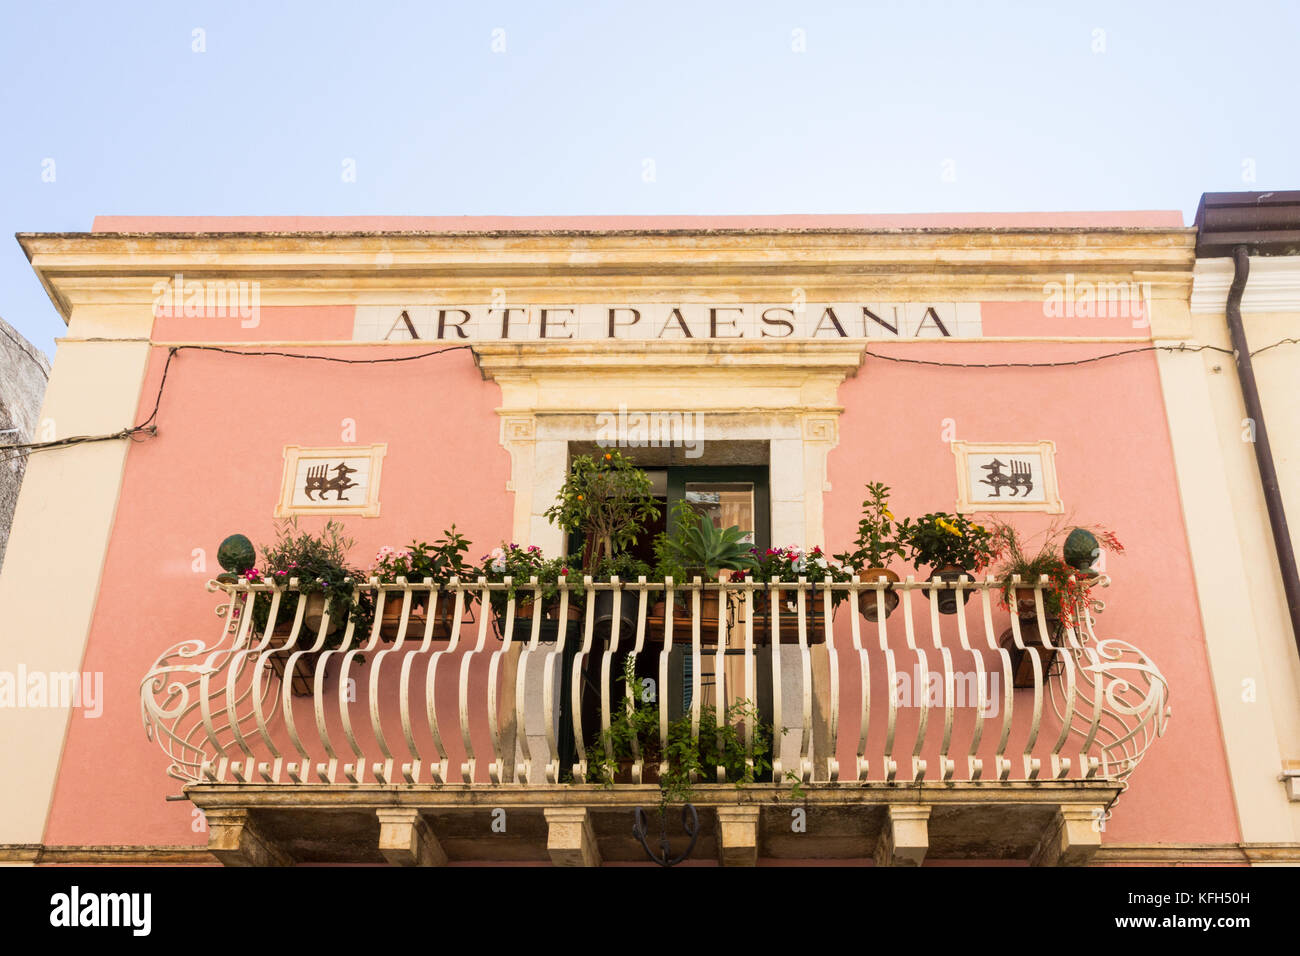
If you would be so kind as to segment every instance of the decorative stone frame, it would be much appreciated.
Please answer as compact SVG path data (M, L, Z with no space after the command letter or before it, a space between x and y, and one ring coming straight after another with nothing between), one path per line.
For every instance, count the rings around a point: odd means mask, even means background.
M768 442L772 542L824 547L823 493L831 488L826 479L827 454L838 442L838 385L861 366L863 345L832 342L695 343L618 341L593 343L481 344L473 349L482 374L502 387L500 442L511 454L512 468L508 489L515 493L512 540L537 545L550 554L563 551L563 534L544 517L565 479L571 442L594 442L599 436L598 415L617 412L621 405L633 410L702 413L703 441L746 440Z
M1040 512L1060 515L1065 510L1060 496L1055 463L1055 443L1049 440L1033 442L989 442L979 443L957 440L951 443L957 470L957 500L956 511L961 514L983 512ZM970 454L996 454L1008 456L1030 454L1041 456L1044 500L1036 501L1008 499L999 502L973 501L969 469Z
M289 445L283 449L284 462L280 495L274 513L275 518L306 515L377 517L380 513L380 488L382 465L387 449L387 443L367 445L349 445L330 447L309 447ZM299 464L305 459L327 461L341 458L369 458L369 468L365 500L356 503L331 501L313 505L293 504Z

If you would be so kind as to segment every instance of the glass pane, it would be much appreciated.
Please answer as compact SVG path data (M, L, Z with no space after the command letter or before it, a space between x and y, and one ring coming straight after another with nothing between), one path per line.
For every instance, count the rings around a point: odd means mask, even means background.
M723 528L737 525L746 533L745 540L752 544L754 540L754 484L747 482L688 482L685 486L685 498L694 510L709 517L715 527Z

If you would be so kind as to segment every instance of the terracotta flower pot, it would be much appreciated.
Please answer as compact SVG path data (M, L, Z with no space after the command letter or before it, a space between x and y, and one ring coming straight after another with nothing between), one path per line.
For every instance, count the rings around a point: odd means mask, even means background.
M702 590L699 597L701 640L706 643L716 643L718 624L722 606L720 590ZM673 610L674 641L691 641L695 598L690 591L679 593L679 599L674 601Z
M878 619L879 604L876 590L860 591L859 604L863 616L867 621L875 623ZM864 582L876 582L879 577L885 577L891 584L899 582L900 577L889 569L876 567L867 569L859 572L859 579ZM899 595L891 586L881 592L885 616L888 617L901 601Z
M387 595L381 622L381 637L386 640L394 640L398 635L401 620L402 598L400 592L391 592ZM413 595L409 617L405 636L407 640L422 640L426 622L427 596L419 596ZM449 618L451 611L446 607L439 607L440 624L442 618Z
M297 642L298 647L310 646L317 637L326 608L327 597L323 594L313 593L307 595L301 627ZM290 634L297 609L297 595L288 595L281 603L276 625L273 634L285 638ZM328 634L335 634L345 622L331 618ZM284 646L282 641L276 646Z
M957 593L955 589L946 588L942 590L926 591L927 596L936 601L940 614L956 614L958 610ZM958 581L964 574L968 579L968 584L974 583L974 575L971 571L955 566L945 566L936 570L929 578L929 582L948 581ZM962 604L968 602L973 592L968 588L962 592Z
M807 592L805 598L805 626L808 644L825 644L825 592L819 589ZM780 618L780 644L799 644L798 621L798 593L783 591L781 595ZM769 611L770 593L756 592L754 600L755 618L755 639L762 643L772 643L774 629ZM832 618L835 610L832 606Z
M1017 688L1031 688L1035 685L1033 665L1028 648L1036 648L1041 665L1044 679L1050 674L1058 653L1057 649L1064 644L1060 621L1055 617L1047 617L1045 620L1050 641L1053 647L1047 647L1035 619L1031 618L1034 623L1021 622L1020 632L1025 651L1016 646L1013 629L1008 628L1000 636L999 645L1008 651L1011 661L1013 686Z

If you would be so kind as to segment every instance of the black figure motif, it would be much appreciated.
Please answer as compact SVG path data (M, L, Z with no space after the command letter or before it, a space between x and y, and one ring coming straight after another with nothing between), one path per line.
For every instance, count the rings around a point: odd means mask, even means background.
M336 474L332 479L327 476L332 466L322 465L312 467L307 470L304 493L309 500L315 500L313 493L319 494L319 501L325 501L330 490L336 493L336 500L341 501L349 500L342 493L358 485L349 476L357 471L342 462L332 468Z
M988 476L979 481L992 487L993 491L991 497L1000 498L1003 488L1009 488L1011 497L1016 497L1021 489L1026 497L1033 489L1031 465L1025 461L1010 460L1010 473L1002 472L1008 465L995 458L989 464L981 465L981 469L989 472Z

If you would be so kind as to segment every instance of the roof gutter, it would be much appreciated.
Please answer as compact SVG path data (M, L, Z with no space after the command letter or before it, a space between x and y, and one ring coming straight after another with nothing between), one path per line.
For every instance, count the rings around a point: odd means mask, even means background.
M1225 311L1238 377L1247 414L1253 423L1254 449L1296 647L1300 655L1300 579L1248 343L1241 315L1241 303L1248 279L1250 255L1300 255L1300 191L1266 193L1226 193L1202 195L1196 218L1198 258L1232 257L1235 273L1230 287Z

